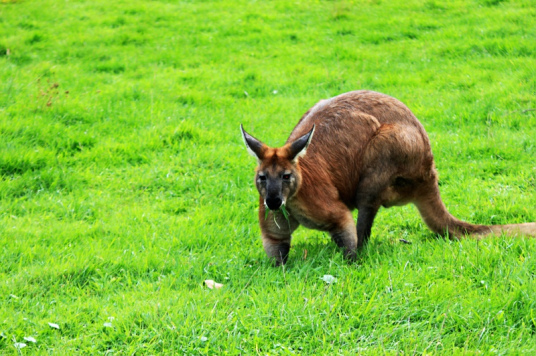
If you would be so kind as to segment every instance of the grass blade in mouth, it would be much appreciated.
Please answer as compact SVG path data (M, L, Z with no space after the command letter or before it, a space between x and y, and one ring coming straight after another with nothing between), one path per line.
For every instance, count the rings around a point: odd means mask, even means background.
M290 224L289 215L290 215L286 208L287 207L283 204L280 208L276 210L272 210L265 206L265 214L264 219L266 220L268 217L270 211L273 211L274 213L273 214L274 222L280 229L280 227L276 220L275 212L279 212L281 212L287 222L289 226L289 231L290 229Z
M287 221L289 221L289 217L288 219L289 214L287 210L286 211L286 207L283 203L283 205L281 205L280 210Z

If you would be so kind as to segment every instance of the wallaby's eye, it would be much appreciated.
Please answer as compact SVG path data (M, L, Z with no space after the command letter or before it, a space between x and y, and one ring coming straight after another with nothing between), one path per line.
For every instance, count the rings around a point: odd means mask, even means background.
M289 180L291 176L291 174L283 174L282 177L283 180Z
M266 175L263 174L259 174L258 177L259 180L262 181L266 181Z

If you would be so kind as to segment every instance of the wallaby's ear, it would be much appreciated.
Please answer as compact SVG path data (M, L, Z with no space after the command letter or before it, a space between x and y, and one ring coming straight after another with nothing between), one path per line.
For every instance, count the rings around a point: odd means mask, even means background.
M264 147L263 149L264 144L260 141L247 133L243 128L242 123L240 126L243 140L249 153L253 156L257 158L258 160L262 160L264 151Z
M290 144L290 154L289 159L292 161L296 161L300 157L304 156L313 136L315 129L315 125L313 125L312 129L306 134L302 136Z

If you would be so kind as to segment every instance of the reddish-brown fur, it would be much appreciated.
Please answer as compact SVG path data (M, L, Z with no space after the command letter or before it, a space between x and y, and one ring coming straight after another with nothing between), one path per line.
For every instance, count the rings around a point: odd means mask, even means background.
M264 247L269 257L275 258L279 264L285 263L290 245L291 233L300 225L329 232L336 243L343 248L348 257L355 257L356 250L368 240L373 220L380 206L388 207L414 203L428 226L434 232L454 238L505 233L511 235L536 235L536 223L487 226L470 224L457 219L448 212L440 197L435 166L428 137L423 127L410 110L398 100L383 94L369 91L355 91L319 102L302 117L282 148L270 148L243 131L245 143L252 154L258 158L256 182L260 195L259 218ZM265 220L266 200L277 210L283 203L290 215L287 221L281 212L271 211ZM352 209L358 209L357 230L353 222Z

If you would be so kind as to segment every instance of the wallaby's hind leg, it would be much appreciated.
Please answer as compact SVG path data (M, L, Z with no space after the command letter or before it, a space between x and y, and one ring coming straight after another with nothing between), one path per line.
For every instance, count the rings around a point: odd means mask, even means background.
M394 174L392 167L384 166L378 170L370 169L368 173L362 176L359 183L355 203L358 210L357 228L358 244L358 248L363 247L368 241L371 235L371 229L377 213L381 205L387 202L398 198L398 194L393 188L390 183Z
M367 243L369 239L371 234L371 230L374 220L379 208L374 206L364 206L358 209L357 232L358 242L357 247L361 248Z

